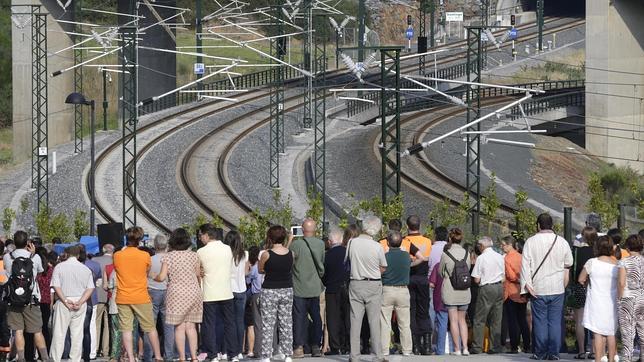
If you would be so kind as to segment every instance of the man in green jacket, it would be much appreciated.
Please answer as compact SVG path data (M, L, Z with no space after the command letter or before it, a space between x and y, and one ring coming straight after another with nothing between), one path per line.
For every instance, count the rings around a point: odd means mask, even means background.
M311 347L311 356L316 357L321 356L320 347L322 340L322 322L320 314L320 294L324 291L322 280L324 273L324 256L325 251L324 242L316 237L317 224L315 220L307 218L302 224L303 236L295 238L288 247L294 253L293 282L294 299L293 304L293 323L294 349L293 358L300 358L304 357L303 346L308 343ZM312 332L307 342L307 323L310 316L312 323Z

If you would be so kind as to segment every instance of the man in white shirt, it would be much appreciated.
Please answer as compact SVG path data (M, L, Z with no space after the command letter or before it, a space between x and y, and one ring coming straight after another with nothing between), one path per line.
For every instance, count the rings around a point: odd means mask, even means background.
M368 216L363 222L364 233L348 242L347 250L347 256L350 260L351 265L349 289L349 294L351 314L350 341L350 361L357 362L360 358L360 336L363 317L366 312L370 331L371 343L371 352L376 354L375 362L386 362L381 345L381 330L380 323L382 292L381 274L386 270L387 264L383 249L373 237L381 231L382 225L380 219L374 216Z
M68 328L71 339L70 361L79 362L81 358L84 324L87 306L86 302L91 296L95 287L92 271L78 260L81 249L77 244L64 249L69 258L54 268L50 285L55 291L57 299L53 309L53 324L51 358L54 362L59 362L62 358L66 335Z
M531 305L534 343L532 359L543 360L543 359L558 360L562 333L561 323L563 311L565 288L568 281L568 270L573 264L572 252L568 243L564 238L557 235L552 231L553 223L552 217L546 212L537 217L538 232L533 236L527 239L523 249L521 273L521 292L525 294L529 293L531 297Z
M203 291L203 321L201 325L201 340L202 346L201 350L208 354L209 359L218 358L217 353L224 349L220 346L226 347L225 355L220 355L221 360L227 358L231 361L238 362L238 356L241 352L241 346L237 346L236 338L233 332L234 322L233 295L231 285L233 257L231 248L223 243L223 230L215 227L211 224L204 224L199 229L199 239L204 245L197 252L203 271L202 285ZM223 326L223 336L216 334L216 327L220 322ZM222 316L224 321L216 319L218 315Z
M484 330L487 323L489 321L490 348L488 354L502 353L501 328L501 324L503 305L503 281L505 277L504 258L492 248L494 243L491 238L484 236L477 242L481 251L481 255L477 259L471 274L474 282L479 284L479 290L477 298L473 326L473 339L470 354L476 354L481 353L483 348Z

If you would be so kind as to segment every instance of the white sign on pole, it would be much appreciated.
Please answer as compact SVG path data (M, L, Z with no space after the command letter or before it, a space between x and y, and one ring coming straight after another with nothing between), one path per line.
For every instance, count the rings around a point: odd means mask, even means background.
M203 75L205 72L205 68L204 63L194 63L194 74L199 75Z
M463 12L447 12L445 13L446 17L445 20L449 22L452 21L458 22L462 22L463 20Z

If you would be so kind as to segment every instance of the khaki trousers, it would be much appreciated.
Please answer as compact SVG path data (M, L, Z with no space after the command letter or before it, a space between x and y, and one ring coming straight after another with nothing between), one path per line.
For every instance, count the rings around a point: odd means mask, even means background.
M391 325L392 311L395 311L399 329L403 354L412 354L412 338L410 324L410 295L407 286L397 287L399 286L383 286L383 292L380 323L381 327L381 335L382 351L385 355L389 353L390 340L392 332Z
M104 357L110 356L110 336L111 332L110 327L108 309L109 311L109 305L106 303L98 303L96 306L95 316L96 322L96 340L98 343L97 351Z
M68 327L71 339L71 346L69 354L69 360L73 362L77 362L81 361L82 353L84 322L87 308L86 302L76 311L69 310L61 301L57 301L54 305L53 313L52 334L52 339L50 357L53 362L60 362L63 354L66 335ZM69 297L70 300L77 300L80 298L73 298Z

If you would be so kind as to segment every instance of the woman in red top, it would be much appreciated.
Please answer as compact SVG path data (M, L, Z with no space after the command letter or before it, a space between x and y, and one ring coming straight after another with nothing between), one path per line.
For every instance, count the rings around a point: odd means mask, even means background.
M520 295L520 281L521 261L522 257L517 248L517 243L515 238L511 236L505 236L501 242L501 247L505 254L504 306L504 314L507 318L511 347L510 353L518 353L519 339L521 337L523 344L523 352L529 352L531 343L530 333L526 317L527 299Z
M52 296L50 284L52 276L53 270L58 260L58 254L53 251L49 252L43 247L37 247L36 252L40 257L43 262L44 271L36 276L36 280L38 284L40 292L41 292L40 305L43 323L42 330L47 346L47 350L50 350L52 337L49 328L49 319L51 314Z

